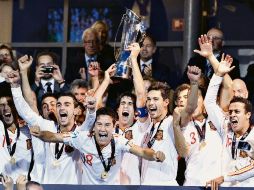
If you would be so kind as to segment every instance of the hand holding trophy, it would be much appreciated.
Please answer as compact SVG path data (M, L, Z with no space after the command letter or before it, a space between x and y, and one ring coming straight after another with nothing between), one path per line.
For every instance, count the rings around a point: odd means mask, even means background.
M113 77L113 81L115 78L122 79L131 79L131 63L129 58L131 51L128 49L129 45L133 44L137 39L138 33L141 32L141 41L143 37L144 39L145 33L144 28L141 21L141 18L135 14L132 10L127 9L125 14L123 16L120 24L120 26L122 22L124 22L121 40L119 56L118 56L116 64L116 72L114 76Z

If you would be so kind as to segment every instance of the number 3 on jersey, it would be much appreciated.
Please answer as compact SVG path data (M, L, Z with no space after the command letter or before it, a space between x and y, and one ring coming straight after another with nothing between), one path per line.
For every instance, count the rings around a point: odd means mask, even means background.
M191 140L191 144L195 144L196 143L195 132L191 132L190 135Z

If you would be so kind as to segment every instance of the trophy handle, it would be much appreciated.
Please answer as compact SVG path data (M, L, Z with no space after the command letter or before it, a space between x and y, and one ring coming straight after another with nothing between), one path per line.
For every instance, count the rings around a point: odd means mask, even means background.
M120 53L120 49L117 53L116 50L116 41L119 31L120 28L123 22L125 17L126 17L126 13L125 15L124 13L121 19L120 24L118 26L114 41L114 54L115 60L118 60Z

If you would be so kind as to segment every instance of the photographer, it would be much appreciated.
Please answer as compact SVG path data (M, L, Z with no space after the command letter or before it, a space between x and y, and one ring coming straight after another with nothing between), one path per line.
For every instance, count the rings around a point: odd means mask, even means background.
M38 106L39 104L40 106L41 99L44 93L54 93L65 92L69 90L68 85L66 84L59 67L57 64L57 56L52 52L42 52L37 55L36 61L36 65L35 80L33 86L32 84L32 89L35 93L37 97Z

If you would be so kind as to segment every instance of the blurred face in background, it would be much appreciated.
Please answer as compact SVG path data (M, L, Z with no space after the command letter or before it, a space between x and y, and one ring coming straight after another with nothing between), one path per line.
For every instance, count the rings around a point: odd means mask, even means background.
M99 23L97 24L93 27L96 31L98 36L98 40L99 39L101 45L104 45L105 44L107 40L108 34L107 28L102 24Z
M141 60L145 62L146 61L147 61L152 58L153 55L156 51L156 47L153 43L149 37L146 37L142 45L140 52L140 56Z
M4 49L0 49L0 59L1 61L0 62L10 64L13 62L13 59L12 59L10 51L8 49L2 48Z
M212 38L212 42L213 52L215 53L219 53L221 51L224 44L223 34L220 30L213 28L214 29L210 29L207 33L208 38Z
M96 54L98 50L99 45L99 41L96 35L96 33L92 32L87 32L85 35L84 39L83 46L85 50L85 52L88 56L92 56Z

